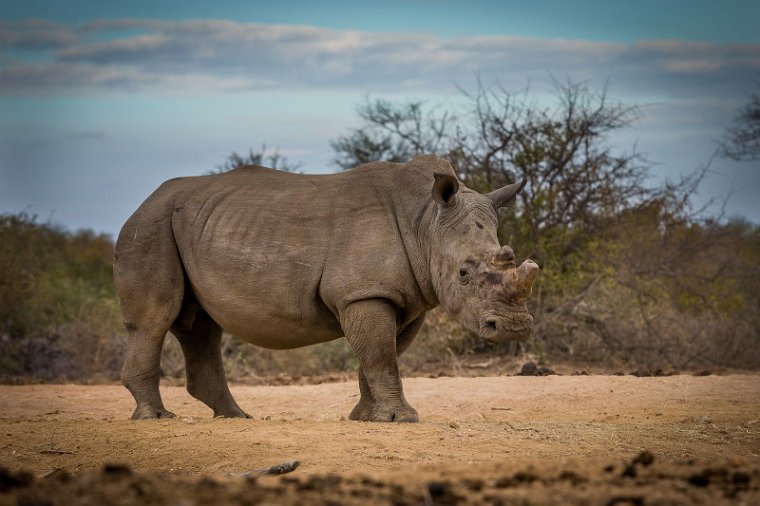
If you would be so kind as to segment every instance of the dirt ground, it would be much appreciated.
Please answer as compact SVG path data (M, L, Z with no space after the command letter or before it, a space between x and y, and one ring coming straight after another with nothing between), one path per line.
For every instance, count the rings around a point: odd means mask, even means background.
M165 405L177 414L176 420L129 421L134 402L122 386L37 385L33 386L0 386L0 468L0 504L261 504L760 504L760 375L735 375L698 377L568 376L452 378L405 378L406 399L420 412L420 424L379 424L347 421L346 417L359 396L356 382L282 386L232 386L233 395L254 420L211 419L211 410L189 396L181 386L161 387ZM301 462L294 472L281 476L249 476L262 468L294 460Z

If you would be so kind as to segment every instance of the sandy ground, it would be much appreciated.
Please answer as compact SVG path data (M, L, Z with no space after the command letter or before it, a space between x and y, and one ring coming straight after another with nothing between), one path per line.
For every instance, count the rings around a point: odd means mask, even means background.
M223 498L234 503L300 503L495 504L521 497L538 504L664 504L695 503L760 504L760 375L730 375L726 376L637 378L630 376L574 376L405 379L406 398L420 412L420 424L384 424L353 422L344 419L359 397L355 382L296 386L232 386L233 395L254 420L211 419L211 411L178 387L161 387L165 405L178 415L173 420L129 421L134 403L124 387L60 385L0 386L0 466L12 471L0 473L0 504L16 504L17 499L51 499L52 503L187 504L210 504ZM296 472L280 477L241 478L236 475L292 460L302 462Z

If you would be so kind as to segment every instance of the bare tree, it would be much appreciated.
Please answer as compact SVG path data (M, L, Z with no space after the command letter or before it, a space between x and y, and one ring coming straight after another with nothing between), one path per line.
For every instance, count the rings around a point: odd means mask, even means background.
M445 154L448 148L452 128L455 118L450 112L444 111L439 114L435 108L428 111L424 111L424 101L414 101L398 104L382 99L367 101L356 110L365 123L361 128L352 130L348 135L342 136L330 143L335 155L333 163L343 170L371 161L404 162L419 154L430 153Z
M721 151L724 156L739 161L760 160L760 90L754 90L750 95L748 102L739 110L734 118L733 123L727 130L721 146ZM756 85L760 89L760 79Z
M211 174L223 173L242 166L250 165L263 166L285 172L298 172L300 167L299 163L290 163L286 157L281 155L276 148L273 153L267 153L266 145L262 145L261 151L254 151L250 148L247 155L241 155L234 151L226 158L222 164L217 166L216 169L209 172Z
M635 108L609 103L604 92L593 92L586 84L555 82L556 105L552 108L540 108L533 105L526 94L510 92L497 84L488 88L480 82L473 93L463 92L469 99L472 108L459 115L438 107L426 109L421 101L396 103L385 100L368 101L357 110L364 125L331 143L335 154L334 163L344 169L369 161L380 160L401 162L423 153L434 153L448 158L461 178L471 187L480 191L487 191L523 178L528 181L514 209L505 213L509 240L528 248L527 254L542 261L551 253L560 258L575 246L567 231L587 230L594 225L599 217L612 214L647 197L648 191L644 185L647 169L645 161L637 153L615 153L609 144L607 135L630 124L638 116ZM561 235L565 244L559 250L548 242L557 243Z
M652 193L644 184L648 171L648 163L634 150L630 153L616 153L609 143L609 134L629 125L638 115L637 108L610 103L604 90L596 93L583 83L555 82L555 107L541 108L532 105L526 94L509 92L499 85L485 87L480 83L474 94L469 95L473 106L468 129L460 128L456 148L450 155L455 168L471 186L484 191L521 179L527 179L526 187L520 192L517 206L507 213L507 224L511 230L511 239L531 248L527 253L541 261L547 259L547 253L560 257L571 253L579 236L586 236L602 217L613 215L649 197ZM546 242L560 240L565 244L550 245Z

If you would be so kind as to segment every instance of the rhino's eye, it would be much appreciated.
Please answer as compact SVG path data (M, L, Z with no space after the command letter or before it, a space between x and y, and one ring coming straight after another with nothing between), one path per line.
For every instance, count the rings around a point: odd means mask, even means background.
M471 278L471 274L469 269L465 267L461 267L459 270L459 282L463 284L468 284Z

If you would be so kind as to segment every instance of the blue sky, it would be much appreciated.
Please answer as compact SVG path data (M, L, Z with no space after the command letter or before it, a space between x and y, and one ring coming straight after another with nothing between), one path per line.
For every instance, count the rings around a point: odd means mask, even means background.
M537 101L547 100L552 76L587 82L596 89L607 85L610 100L641 106L642 119L609 141L625 151L634 145L653 162L653 179L674 178L708 162L725 127L760 77L760 2L649 1L521 2L427 0L400 2L271 2L25 1L0 5L0 212L26 211L73 229L85 227L114 234L132 211L163 179L203 173L221 162L228 153L266 144L301 164L307 172L331 172L329 141L359 124L354 109L367 96L402 100L416 97L455 108L463 103L456 86L471 87L476 73L515 91L529 86ZM758 164L716 160L700 191L700 203L732 193L726 212L760 221Z

